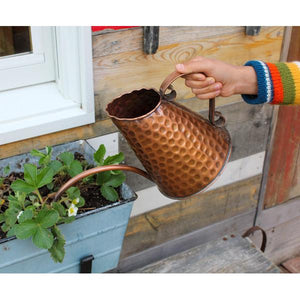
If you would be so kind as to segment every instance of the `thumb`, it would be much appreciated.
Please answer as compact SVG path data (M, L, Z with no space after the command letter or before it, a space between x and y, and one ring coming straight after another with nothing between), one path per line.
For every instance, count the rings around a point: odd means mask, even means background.
M181 73L186 74L187 74L187 72L184 64L177 64L176 66L176 70Z
M208 67L207 63L203 60L201 61L191 61L181 64L177 64L176 66L176 70L181 73L185 74L196 73L206 73L207 70L208 72Z

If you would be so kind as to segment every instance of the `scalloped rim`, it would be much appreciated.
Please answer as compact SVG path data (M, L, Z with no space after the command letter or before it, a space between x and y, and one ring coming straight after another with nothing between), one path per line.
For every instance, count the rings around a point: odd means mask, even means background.
M158 108L161 104L162 98L160 94L156 89L153 88L149 89L144 88L140 89L136 89L130 92L123 94L120 96L116 98L106 105L106 112L107 112L109 117L113 119L124 121L129 121L142 119L148 116L157 110ZM159 101L158 103L152 110L145 114L141 116L133 118L121 118L111 115L108 111L108 107L118 100L124 96L137 92L142 91L142 90L149 91L153 91L157 93L159 97Z

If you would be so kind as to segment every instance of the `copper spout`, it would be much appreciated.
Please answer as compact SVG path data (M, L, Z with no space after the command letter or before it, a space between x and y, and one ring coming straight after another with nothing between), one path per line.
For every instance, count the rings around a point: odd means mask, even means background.
M72 178L61 187L56 194L54 198L54 201L58 200L62 193L72 186L77 182L88 176L99 173L107 171L115 170L119 170L130 171L138 174L152 181L153 181L148 173L138 168L125 165L110 165L106 166L99 166L85 171Z

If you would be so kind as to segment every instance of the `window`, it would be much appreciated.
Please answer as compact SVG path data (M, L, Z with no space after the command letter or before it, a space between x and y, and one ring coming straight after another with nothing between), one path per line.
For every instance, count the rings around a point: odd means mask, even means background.
M91 31L90 27L0 27L0 103L1 107L0 130L0 144L3 144L91 123L95 121L94 112L93 78L92 73L92 50Z
M48 27L0 27L1 44L2 46L0 49L1 56L0 63L0 91L46 82L55 81L55 65L53 53L52 29Z

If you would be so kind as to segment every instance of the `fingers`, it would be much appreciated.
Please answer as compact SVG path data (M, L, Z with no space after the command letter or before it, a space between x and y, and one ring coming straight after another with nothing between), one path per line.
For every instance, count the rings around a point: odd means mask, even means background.
M196 97L202 100L205 99L213 98L217 96L221 93L222 85L220 82L216 82L218 83L215 83L203 88L192 88L192 92L196 95Z
M194 77L187 75L190 77L186 77L185 84L188 87L198 89L204 88L210 86L210 85L215 83L215 79L211 77L207 77L203 80L194 80L195 76L192 76ZM195 73L194 75L196 75ZM191 78L193 79L190 79Z
M220 95L221 91L219 91L221 90L205 94L197 95L195 96L199 99L202 100L206 100L214 98Z

